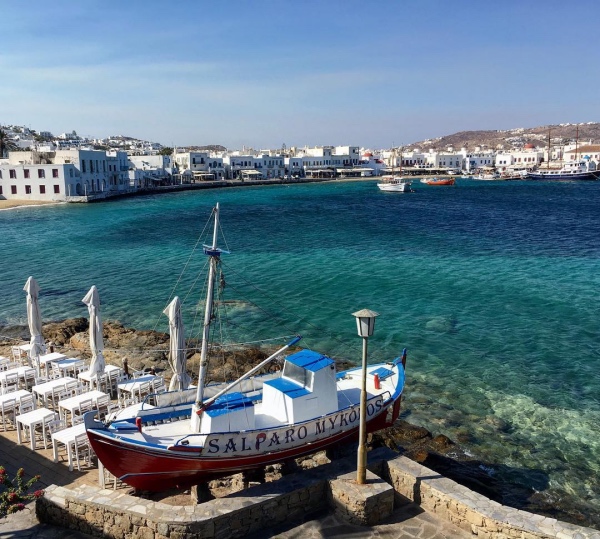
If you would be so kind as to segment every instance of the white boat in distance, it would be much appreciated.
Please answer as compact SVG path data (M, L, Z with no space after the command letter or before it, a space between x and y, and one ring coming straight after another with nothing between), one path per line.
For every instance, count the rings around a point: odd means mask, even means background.
M377 184L378 188L383 191L396 192L408 193L412 192L412 183L408 178L396 176L383 176L381 182Z
M214 229L212 245L204 245L204 253L210 258L198 387L147 396L135 417L102 421L95 420L95 411L84 415L86 432L94 451L107 470L124 482L139 490L162 491L172 488L184 488L219 477L292 459L340 444L347 444L358 437L361 411L361 387L366 383L366 398L363 402L367 433L393 425L399 414L405 376L406 353L389 362L368 366L365 382L360 367L337 373L334 359L306 348L285 356L284 352L299 341L300 337L295 338L233 382L206 384L210 322L222 318L213 314L219 303L213 300L224 251L217 246L219 204L213 209ZM282 369L262 374L258 373L277 358L283 363Z

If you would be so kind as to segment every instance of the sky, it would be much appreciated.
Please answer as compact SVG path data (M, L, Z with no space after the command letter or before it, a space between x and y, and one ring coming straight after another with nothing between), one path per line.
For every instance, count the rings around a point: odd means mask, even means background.
M597 37L598 0L498 0L391 0L387 1L323 0L174 0L84 0L79 2L0 0L0 125L22 125L57 135L72 131L97 139L120 134L173 146L220 144L230 149L331 145L355 145L371 148L387 148L466 130L504 129L600 120L600 48Z

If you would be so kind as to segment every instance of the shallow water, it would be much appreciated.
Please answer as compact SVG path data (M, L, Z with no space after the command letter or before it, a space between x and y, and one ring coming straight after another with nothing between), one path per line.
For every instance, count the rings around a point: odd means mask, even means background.
M431 430L464 439L473 454L511 470L525 470L533 487L580 509L583 514L600 513L600 487L596 478L600 468L600 367L597 294L600 283L600 183L487 182L459 179L455 187L435 187L414 183L415 194L379 193L374 182L333 183L211 190L126 199L97 204L27 208L0 212L0 235L3 244L0 295L0 323L17 324L26 322L24 283L30 274L36 277L42 289L40 303L44 320L88 315L81 299L93 283L99 288L104 316L135 327L167 331L167 318L161 314L186 262L189 267L175 291L184 301L187 334L197 333L202 316L199 292L187 293L206 262L200 253L188 259L216 201L221 203L223 233L233 254L222 257L231 328L225 337L246 341L302 333L305 345L359 362L361 345L351 313L365 307L381 313L369 345L370 362L394 358L406 346L409 350L405 416ZM265 310L250 307L254 300Z

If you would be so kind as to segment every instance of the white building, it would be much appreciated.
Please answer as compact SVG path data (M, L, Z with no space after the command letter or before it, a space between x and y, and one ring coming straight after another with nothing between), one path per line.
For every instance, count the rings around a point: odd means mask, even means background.
M191 179L189 181L216 180L221 180L225 178L225 173L224 160L219 157L212 157L209 152L205 151L199 152L195 150L190 152L178 152L173 155L174 165L176 165L182 177Z
M9 152L9 157L0 163L0 196L7 199L61 201L65 201L72 197L104 198L116 194L129 191L127 156L124 152L107 152L96 150L58 150L60 151L43 153L31 151L23 152Z

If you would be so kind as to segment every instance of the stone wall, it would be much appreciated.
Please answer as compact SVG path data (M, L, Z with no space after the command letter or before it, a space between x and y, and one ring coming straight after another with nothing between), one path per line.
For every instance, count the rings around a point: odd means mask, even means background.
M501 505L460 485L405 457L399 457L387 450L376 450L369 454L369 482L376 486L371 494L357 493L350 474L356 469L354 459L345 459L287 476L277 481L252 487L236 494L197 505L174 506L130 496L121 491L105 490L89 486L69 489L52 485L47 489L44 497L37 500L36 511L40 521L83 532L93 536L120 539L156 539L235 538L282 524L292 526L313 514L325 511L330 507L347 516L350 522L373 524L388 514L393 502L394 507L414 501L428 512L482 538L505 539L600 539L600 531L573 525ZM393 489L393 494L385 483L370 474L381 476Z
M410 500L420 505L424 510L452 523L463 529L471 532L480 538L507 539L511 538L528 539L554 538L565 539L600 539L600 531L559 521L555 519L504 506L468 489L405 457L398 457L387 462L387 478L396 493L396 503L406 503Z

